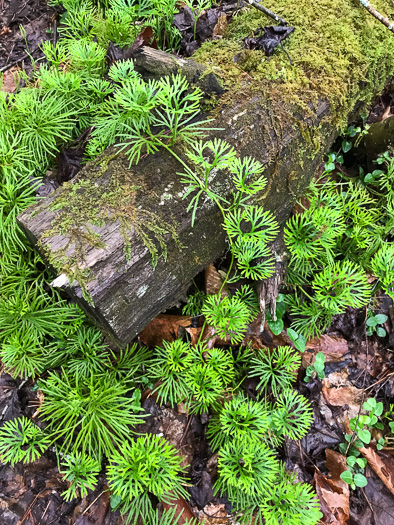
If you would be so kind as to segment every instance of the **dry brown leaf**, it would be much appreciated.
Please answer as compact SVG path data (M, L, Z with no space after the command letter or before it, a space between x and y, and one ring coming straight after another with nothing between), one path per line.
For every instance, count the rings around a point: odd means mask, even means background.
M330 405L335 406L352 405L356 405L356 399L361 396L362 390L356 388L352 386L334 387L330 388L331 384L326 377L322 382L322 391L325 401Z
M212 505L214 504L210 504L205 506L203 510L199 511L198 516L200 524L201 523L204 525L227 525L229 522L226 509L224 504Z
M14 66L8 70L3 74L2 80L0 86L0 91L2 91L10 93L14 92L16 90L17 84L16 79L18 75L19 68L18 66Z
M207 295L215 294L219 293L223 283L223 279L213 264L210 264L205 271L205 291Z
M326 449L326 465L329 471L329 477L325 476L317 471L314 479L316 487L316 491L321 503L321 510L324 516L322 523L334 525L346 525L349 515L350 508L349 503L349 485L340 478L340 474L347 469L346 457L330 449Z
M214 38L219 36L223 36L228 26L227 16L223 13L219 18L215 27L214 28L212 37Z
M188 503L181 497L169 503L163 502L163 508L172 510L175 505L176 509L174 519L180 516L178 522L177 520L177 525L183 525L189 520L193 519L195 517Z
M139 335L139 338L142 343L150 347L158 346L162 345L163 340L171 342L178 338L179 327L190 327L191 323L191 317L187 316L179 316L175 315L161 314L150 322Z
M341 361L348 348L348 344L346 340L340 337L327 335L323 335L318 338L315 338L309 341L306 345L306 350L313 350L313 353L307 353L303 354L303 366L305 368L311 364L313 357L316 353L321 352L325 355L325 359L326 363L336 362Z
M367 461L369 465L385 485L391 492L394 496L394 457L390 454L386 452L382 451L378 452L374 444L367 447L363 447L359 448L360 452Z

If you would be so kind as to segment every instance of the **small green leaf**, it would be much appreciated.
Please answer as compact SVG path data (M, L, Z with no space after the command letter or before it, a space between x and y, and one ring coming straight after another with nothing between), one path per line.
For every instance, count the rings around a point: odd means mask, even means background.
M356 473L354 477L354 482L357 487L365 487L368 483L367 478L363 475L359 473Z
M373 330L372 328L368 328L366 332L367 336L372 336L373 334Z
M120 504L122 500L121 496L113 494L112 494L110 498L110 505L112 510L115 510Z
M358 435L359 439L363 441L365 444L369 444L371 440L371 434L368 430L362 429L358 431Z
M347 450L347 446L349 446L345 443L340 443L339 446L339 450L341 454L345 455Z
M367 464L367 460L364 458L357 458L356 461L358 465L362 468L365 468Z
M364 444L360 439L356 439L354 443L356 447L360 448L363 447L364 447Z
M384 328L380 327L378 327L376 331L377 335L380 337L384 337L386 336L386 332Z
M375 427L378 429L382 430L384 429L384 425L380 422L376 423Z
M368 398L363 404L364 411L365 410L371 410L376 407L376 400L373 398Z
M351 467L353 467L355 465L356 461L359 461L353 456L349 456L347 459L347 464Z
M351 472L347 470L340 474L340 478L345 482L349 484L353 483L353 476Z
M315 363L324 364L325 362L325 356L323 352L318 352L316 355L315 359Z
M376 416L380 416L383 412L383 404L382 402L378 402L376 406L375 413Z
M306 339L303 335L299 334L297 340L294 342L296 349L300 351L300 352L304 352L305 350L307 340Z
M378 314L374 316L378 324L382 324L387 321L388 317L386 315L382 314Z
M284 324L282 320L280 319L275 320L277 321L268 320L267 318L267 323L274 335L280 335L284 328Z
M367 174L366 174L364 178L364 182L369 183L369 182L373 182L374 180L373 176L371 176L373 175L369 173Z
M327 162L329 163L325 163L324 167L327 172L331 172L335 170L335 164L332 162Z
M287 331L287 333L291 341L294 342L297 340L299 336L298 335L296 331L290 328L288 328Z
M378 324L378 320L377 322L376 317L369 317L366 322L367 326L374 327Z
M343 140L342 143L342 149L344 153L347 153L352 147L352 142L347 140Z

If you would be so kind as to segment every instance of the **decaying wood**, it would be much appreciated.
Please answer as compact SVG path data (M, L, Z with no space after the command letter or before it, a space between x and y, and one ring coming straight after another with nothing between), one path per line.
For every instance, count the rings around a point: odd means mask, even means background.
M190 84L195 84L203 91L207 93L215 93L219 95L225 92L218 79L213 72L207 72L207 67L197 63L193 60L189 60L158 50L145 46L137 49L134 54L134 64L137 71L143 74L144 78L152 78L157 79L167 75L175 74L181 71Z
M54 268L58 276L52 284L70 293L80 304L91 318L117 342L124 345L130 342L153 317L183 298L192 278L218 256L226 247L221 215L209 199L201 200L194 227L191 226L191 214L185 211L189 200L184 200L185 188L178 173L183 169L170 153L162 151L142 159L138 165L130 167L127 159L114 147L80 171L76 178L27 210L18 219L27 236ZM283 226L297 198L306 188L315 170L338 132L326 117L330 114L329 102L314 103L313 117L306 117L296 107L261 92L241 90L217 112L214 127L222 130L207 131L207 138L222 137L235 147L240 156L252 156L264 164L268 185L258 202L273 212ZM162 74L172 72L173 56L163 61L163 53L144 48L136 62L144 73L157 75L160 65ZM229 195L228 181L223 173L215 173L212 183L223 196ZM157 267L153 266L149 245L158 251ZM77 205L68 213L67 206L79 196ZM186 161L183 149L180 145L175 152ZM166 245L167 259L163 255L163 241ZM308 139L304 139L306 127Z

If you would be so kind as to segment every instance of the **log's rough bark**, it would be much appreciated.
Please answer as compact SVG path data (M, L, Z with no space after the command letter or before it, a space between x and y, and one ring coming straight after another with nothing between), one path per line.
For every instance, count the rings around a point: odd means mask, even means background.
M172 155L165 151L146 157L136 166L129 167L127 159L113 148L80 171L76 178L27 210L18 219L28 237L53 267L58 276L52 285L68 291L104 331L121 345L129 343L153 317L183 298L192 278L226 249L219 210L207 199L201 201L193 229L191 225L191 214L186 212L188 200L184 200L185 188L178 173L183 169ZM282 225L286 221L295 202L308 185L325 152L331 145L338 132L329 119L330 107L327 100L311 103L312 110L307 116L294 106L275 99L273 94L241 89L230 103L223 104L215 116L214 127L223 130L207 132L207 138L218 137L226 140L235 147L240 156L252 156L264 164L268 185L257 202L273 212ZM137 67L151 75L172 72L168 66L174 59L163 60L151 50L145 49L137 61ZM224 197L229 191L225 173L215 173L212 183ZM152 245L159 255L156 267L152 265ZM185 160L184 152L180 146L175 150ZM163 242L167 250L166 261L163 255ZM177 70L183 65L177 62Z

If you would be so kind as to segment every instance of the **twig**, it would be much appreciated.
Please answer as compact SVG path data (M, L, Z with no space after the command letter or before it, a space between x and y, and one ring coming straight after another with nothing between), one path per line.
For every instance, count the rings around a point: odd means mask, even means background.
M277 15L273 12L267 8L260 4L255 0L247 0L248 3L255 8L259 10L282 25L288 25L286 21L278 15Z
M363 390L363 392L365 392L370 389L374 387L378 384L382 382L383 381L387 380L390 376L394 375L394 372L392 372L387 374L379 380L374 383L368 387Z
M375 8L370 5L369 0L360 0L360 3L364 6L367 11L384 25L391 31L394 33L394 23L390 21L390 20L379 13Z
M85 510L82 514L83 515L85 515L93 505L104 493L108 491L108 489L107 489L103 491L93 500L93 501Z

